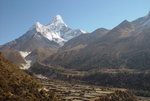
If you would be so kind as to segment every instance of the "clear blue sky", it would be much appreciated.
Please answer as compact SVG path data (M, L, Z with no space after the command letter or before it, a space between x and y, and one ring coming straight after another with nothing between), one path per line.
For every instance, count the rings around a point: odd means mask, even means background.
M121 22L126 19L130 21L131 21L139 17L144 16L150 11L150 0L0 0L0 44L3 44L7 42L17 38L25 33L34 23L38 21L43 24L46 24L51 21L54 16L58 14L60 14L63 18L66 24L72 28L77 29L82 29L86 31L90 32L98 28L102 27L106 28L111 29L117 25Z

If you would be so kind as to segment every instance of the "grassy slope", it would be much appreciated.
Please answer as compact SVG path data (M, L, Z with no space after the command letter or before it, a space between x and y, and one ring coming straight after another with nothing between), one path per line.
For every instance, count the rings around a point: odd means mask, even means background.
M51 92L47 92L43 90L40 90L42 87L34 80L28 75L19 69L19 67L18 67L9 61L4 58L0 55L0 101L51 101L53 98L54 94Z

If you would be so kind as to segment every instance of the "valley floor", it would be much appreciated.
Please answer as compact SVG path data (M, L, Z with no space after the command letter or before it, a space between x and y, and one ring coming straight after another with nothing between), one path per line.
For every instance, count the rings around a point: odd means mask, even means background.
M82 83L74 82L76 81L72 82L74 81L71 82L53 79L47 79L37 78L39 82L40 81L45 88L45 90L53 90L55 92L56 96L57 96L63 100L64 101L94 101L99 99L103 97L105 97L109 94L113 93L117 90L122 91L126 91L126 89L116 88L111 88L98 86L88 85ZM138 97L139 101L150 101L150 98Z

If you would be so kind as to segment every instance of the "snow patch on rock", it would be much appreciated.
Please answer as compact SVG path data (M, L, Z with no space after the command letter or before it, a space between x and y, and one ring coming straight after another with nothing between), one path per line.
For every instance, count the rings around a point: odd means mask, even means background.
M32 61L30 60L26 60L25 57L29 55L31 52L24 51L20 51L21 56L23 57L26 63L27 64L21 64L23 65L19 68L24 69L29 69L31 65Z
M40 74L39 74L34 75L38 78L42 79L46 79L48 78Z
M20 51L21 56L24 58L32 52L23 51Z
M29 69L31 65L32 61L30 60L25 60L26 62L26 64L21 64L23 65L19 68L26 70L24 69Z

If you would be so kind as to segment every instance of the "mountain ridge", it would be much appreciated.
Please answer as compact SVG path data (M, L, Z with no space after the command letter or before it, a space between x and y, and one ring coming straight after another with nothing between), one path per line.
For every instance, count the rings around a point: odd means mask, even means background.
M150 16L145 16L147 17L138 18L141 20L135 20L131 22L130 22L126 20L123 21L103 36L95 40L91 43L79 50L78 51L74 50L73 51L65 50L63 53L63 48L65 45L62 48L61 52L58 52L58 53L51 56L44 61L44 63L52 65L59 65L63 67L80 70L89 70L97 68L99 69L106 68L116 68L143 69L148 69L149 65L150 65L148 61L150 60L150 48L149 46L150 30L149 22ZM75 40L73 39L64 44L72 43L70 41ZM143 22L147 24L143 26L143 25L144 24L139 22ZM97 34L101 34L98 31ZM85 40L88 42L89 39Z

